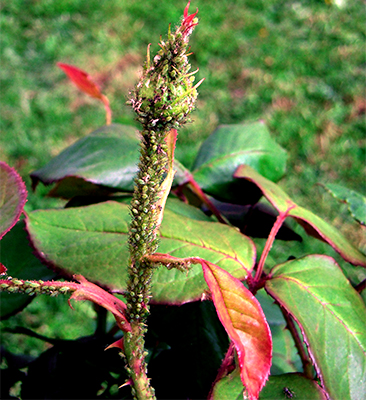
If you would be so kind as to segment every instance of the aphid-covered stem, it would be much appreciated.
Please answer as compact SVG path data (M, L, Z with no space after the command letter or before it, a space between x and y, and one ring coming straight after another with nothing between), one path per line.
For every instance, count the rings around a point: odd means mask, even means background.
M131 94L129 101L137 115L137 120L142 124L140 154L140 158L131 207L131 223L129 233L129 244L130 254L129 277L126 294L128 319L132 329L125 334L124 347L128 364L127 369L133 384L132 391L136 399L151 399L155 397L146 374L147 370L145 359L144 340L146 318L148 314L152 274L155 267L146 257L156 252L158 245L157 231L159 227L161 211L159 201L162 194L162 186L167 170L168 160L166 138L171 128L177 128L187 121L188 114L192 111L197 95L197 86L193 84L194 76L189 74L190 66L187 55L189 36L197 22L194 14L188 15L188 4L181 24L173 34L169 28L167 39L159 44L161 48L156 56L151 61L149 49L142 77Z

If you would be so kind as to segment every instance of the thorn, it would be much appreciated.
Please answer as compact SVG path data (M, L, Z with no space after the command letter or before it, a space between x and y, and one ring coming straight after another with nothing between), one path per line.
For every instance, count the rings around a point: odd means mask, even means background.
M132 379L128 379L125 383L120 386L119 385L119 389L125 386L131 385L131 387L133 383Z

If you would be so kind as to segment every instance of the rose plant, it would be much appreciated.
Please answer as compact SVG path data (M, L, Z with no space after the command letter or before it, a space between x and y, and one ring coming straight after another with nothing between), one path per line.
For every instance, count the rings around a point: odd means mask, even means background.
M128 101L142 126L139 133L132 126L113 124L109 101L86 72L65 63L57 64L83 92L104 102L107 124L67 148L45 166L31 174L33 184L54 185L48 195L69 200L65 208L24 212L27 193L24 183L16 171L5 163L0 163L1 185L1 281L2 318L8 317L24 308L34 295L71 295L69 301L90 300L99 318L95 335L74 341L53 340L29 331L22 332L51 342L54 346L37 359L21 364L28 367L28 373L21 372L21 366L11 368L12 355L7 352L8 368L3 370L9 378L1 391L9 391L15 382L22 381L21 394L23 398L126 398L145 399L161 398L262 399L361 399L366 391L366 311L364 298L366 257L337 230L322 219L294 202L276 183L285 173L286 153L271 137L263 122L219 126L201 146L191 171L173 157L179 128L188 121L198 95L194 72L190 72L188 40L197 23L197 12L189 15L187 4L181 24L160 41L158 54L151 58L149 45L141 79L130 93ZM304 234L329 244L345 262L343 268L327 254L311 254L295 257L291 254L269 254L275 240L302 240L287 219L303 226ZM107 330L106 311L113 313L115 325ZM353 206L364 200L357 195L345 197ZM336 188L328 188L337 196Z

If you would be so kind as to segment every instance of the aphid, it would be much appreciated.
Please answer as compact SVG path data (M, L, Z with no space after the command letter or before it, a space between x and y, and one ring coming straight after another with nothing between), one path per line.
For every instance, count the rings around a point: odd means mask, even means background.
M289 388L288 387L284 387L283 390L283 392L285 396L287 399L291 399L295 397L296 397L294 392Z

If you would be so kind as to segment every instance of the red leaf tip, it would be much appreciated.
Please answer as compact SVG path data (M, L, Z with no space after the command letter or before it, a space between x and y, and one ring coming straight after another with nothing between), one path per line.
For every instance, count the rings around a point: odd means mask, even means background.
M187 36L191 33L192 29L197 23L198 22L194 23L193 22L194 19L198 13L198 7L197 10L194 14L189 15L188 12L190 4L190 0L189 0L184 10L182 26L183 30L183 34Z
M94 83L90 75L86 72L72 65L65 63L57 62L57 66L64 71L71 81L82 91L92 97L102 100L103 95L102 95L98 86L96 83Z

